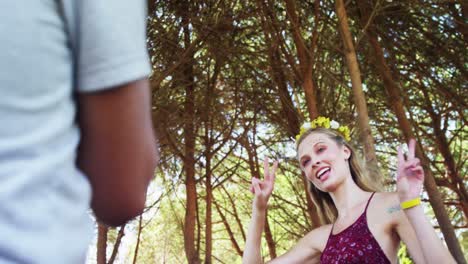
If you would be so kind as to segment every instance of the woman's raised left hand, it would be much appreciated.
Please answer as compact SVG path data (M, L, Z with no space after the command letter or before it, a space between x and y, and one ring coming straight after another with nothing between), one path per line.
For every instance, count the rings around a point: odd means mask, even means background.
M424 171L420 163L419 159L415 157L415 152L416 142L414 139L410 139L408 146L408 153L406 159L401 145L398 149L398 161L396 183L397 187L397 191L401 202L413 199L419 197L422 191L424 179Z

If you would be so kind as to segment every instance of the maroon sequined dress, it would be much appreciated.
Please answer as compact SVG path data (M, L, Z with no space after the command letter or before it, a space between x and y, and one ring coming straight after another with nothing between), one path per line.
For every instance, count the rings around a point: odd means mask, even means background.
M325 248L320 258L320 263L331 263L335 264L350 263L371 263L375 264L386 263L391 263L370 231L368 227L366 214L369 203L375 193L373 193L370 197L362 214L354 223L339 233L337 234L333 234L333 225Z

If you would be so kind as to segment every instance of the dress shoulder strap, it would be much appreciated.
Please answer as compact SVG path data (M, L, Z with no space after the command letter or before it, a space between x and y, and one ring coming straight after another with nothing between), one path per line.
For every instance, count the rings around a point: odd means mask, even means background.
M368 200L366 205L364 213L365 212L367 212L367 209L370 203L370 202L372 199L375 193L376 192L373 192Z
M334 227L335 222L333 222L332 225L329 235L329 237L332 235Z

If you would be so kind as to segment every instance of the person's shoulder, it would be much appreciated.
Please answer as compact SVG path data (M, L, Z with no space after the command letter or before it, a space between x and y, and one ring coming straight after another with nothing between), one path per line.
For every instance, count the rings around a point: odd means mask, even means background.
M324 225L313 229L310 231L303 237L299 240L293 248L273 261L272 263L318 263L319 261L320 255L323 251L326 245L328 238L329 233L331 229L331 225Z
M385 218L390 221L392 225L396 224L403 215L401 211L400 205L400 201L397 192L377 192L375 195L375 201L374 201L377 206L373 207L378 211L379 214L387 216Z
M379 200L380 203L385 204L391 204L389 205L397 204L398 206L399 202L399 198L397 192L376 192L375 197L374 199Z
M308 241L309 241L310 245L317 249L321 250L320 251L324 248L332 229L332 224L326 224L313 229L305 235L304 239Z
M324 235L328 236L331 230L332 226L332 224L326 224L318 227L309 232L309 234L313 232L315 234L321 234L319 235L326 234Z

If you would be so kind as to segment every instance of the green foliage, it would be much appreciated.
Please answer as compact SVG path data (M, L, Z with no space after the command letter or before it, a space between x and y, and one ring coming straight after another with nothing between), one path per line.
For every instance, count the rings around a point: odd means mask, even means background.
M401 244L397 254L398 259L398 263L403 264L412 264L414 263L411 258L410 258L408 254L406 245L402 244Z
M459 238L460 244L464 253L465 259L468 259L468 231L464 230L466 231L459 232L462 233L458 236Z

